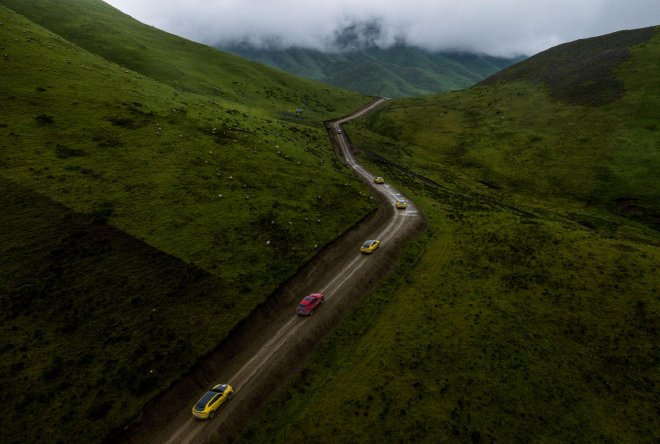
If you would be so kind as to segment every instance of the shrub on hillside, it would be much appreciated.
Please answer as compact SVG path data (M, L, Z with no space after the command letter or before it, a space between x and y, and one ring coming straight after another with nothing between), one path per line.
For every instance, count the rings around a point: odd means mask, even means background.
M38 124L43 125L45 125L54 124L54 117L46 114L40 114L35 117Z

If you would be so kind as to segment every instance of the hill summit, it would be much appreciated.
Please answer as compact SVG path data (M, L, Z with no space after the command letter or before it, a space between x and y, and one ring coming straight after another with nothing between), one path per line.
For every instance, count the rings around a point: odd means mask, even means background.
M482 86L502 82L522 81L545 84L553 98L575 104L594 105L604 104L620 99L624 93L624 82L614 76L613 70L631 56L631 47L648 41L654 34L655 27L621 31L593 38L584 39L556 46L495 74L481 82Z

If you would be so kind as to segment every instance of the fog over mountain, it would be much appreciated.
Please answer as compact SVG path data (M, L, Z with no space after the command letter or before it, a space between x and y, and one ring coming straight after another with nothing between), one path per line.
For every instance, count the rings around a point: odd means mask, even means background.
M561 43L620 30L645 27L660 24L660 1L654 0L426 0L337 0L329 2L304 0L106 0L112 5L141 21L181 36L206 44L221 45L231 42L245 42L257 47L280 48L296 47L336 51L348 49L343 43L389 47L399 42L434 51L461 51L501 56L530 55Z

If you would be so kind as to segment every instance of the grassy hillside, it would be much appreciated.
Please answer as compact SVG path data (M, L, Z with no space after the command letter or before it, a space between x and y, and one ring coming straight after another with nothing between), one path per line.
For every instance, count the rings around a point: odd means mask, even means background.
M655 442L660 438L658 414L660 371L660 277L660 236L657 223L657 205L660 201L657 122L660 105L660 32L641 29L613 68L594 67L599 76L584 81L622 82L620 99L580 106L571 100L558 100L551 87L528 78L490 83L459 93L391 102L386 108L347 130L374 172L401 187L426 214L430 227L424 238L410 246L397 274L370 295L320 349L303 373L268 406L242 437L249 442L297 442ZM607 52L607 45L596 39L589 42ZM563 47L568 61L571 45Z
M624 82L616 77L612 71L631 56L630 47L648 41L656 31L653 27L630 31L622 31L595 38L585 39L555 47L534 56L524 62L497 73L481 82L484 86L503 82L520 81L535 83L543 83L552 97L558 100L574 104L595 105L603 104L620 99L624 93Z
M316 50L300 48L278 49L260 49L247 45L223 46L228 51L249 59L270 65L299 76L326 82L333 85L370 95L393 97L400 97L433 94L439 92L466 88L510 65L520 59L511 59L472 54L431 52L417 47L399 45L383 49L374 46L357 50L353 49L342 52L323 52Z
M4 262L0 270L0 378L3 382L1 410L2 442L77 442L86 437L99 439L126 420L126 414L134 412L175 375L183 372L221 336L235 319L236 306L249 303L247 296L237 299L227 281L162 252L91 215L84 215L4 179L0 179L0 243ZM30 427L36 420L39 427Z
M660 119L659 69L657 31L645 29L629 32L628 41L643 41L655 36L652 40L628 50L617 46L626 33L603 38L605 42L613 40L614 50L600 49L601 38L576 44L575 55L579 61L589 52L594 62L579 76L562 76L564 70L557 68L542 76L531 73L551 64L537 62L559 51L555 48L511 69L511 73L530 73L529 80L514 82L507 73L464 93L394 103L383 113L372 119L370 125L376 132L397 140L389 144L379 153L393 160L410 152L407 144L419 147L407 163L418 165L439 163L494 189L536 199L561 199L607 210L645 223L656 228L660 226L660 184L656 174L660 169L660 155L657 123ZM614 84L619 92L603 103L599 92L610 91ZM570 48L563 51L556 66L567 66L570 52ZM586 104L586 91L596 89L597 102ZM614 61L605 55L619 53ZM626 51L634 61L625 56Z
M234 326L319 249L374 208L361 183L334 156L320 121L332 113L342 115L367 100L360 96L272 71L165 34L132 21L98 1L41 2L6 2L56 29L58 17L66 26L62 33L81 34L80 44L92 42L105 50L105 58L39 25L0 5L0 68L2 72L0 122L1 251L0 280L2 331L0 338L0 369L3 386L0 441L80 442L98 440L136 414L143 403L167 386L222 340ZM143 43L135 60L141 72L119 65L128 38ZM292 118L289 112L307 99L304 119ZM109 29L123 30L114 41L102 33ZM236 75L251 86L249 90L233 82ZM152 52L171 55L161 62ZM169 69L179 70L180 76L168 77Z
M303 80L200 44L194 43L140 23L100 0L50 0L47 8L41 0L2 0L0 3L81 47L110 61L181 90L208 95L249 106L281 110L302 105L308 114L317 115L325 119L353 106L358 106L363 100L356 94Z

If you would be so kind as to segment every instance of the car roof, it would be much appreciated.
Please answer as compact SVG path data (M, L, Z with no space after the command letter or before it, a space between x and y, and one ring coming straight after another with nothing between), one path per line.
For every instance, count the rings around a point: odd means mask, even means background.
M203 410L211 399L218 393L214 391L208 391L202 396L196 405L197 410Z

